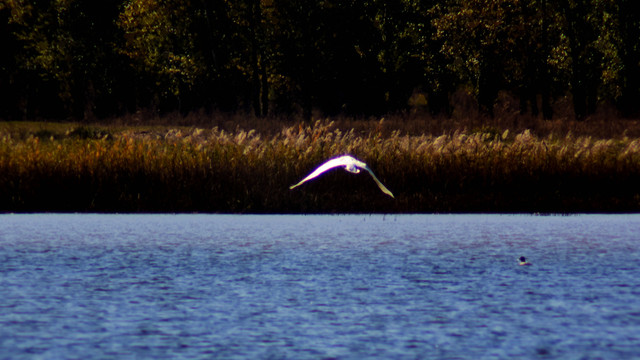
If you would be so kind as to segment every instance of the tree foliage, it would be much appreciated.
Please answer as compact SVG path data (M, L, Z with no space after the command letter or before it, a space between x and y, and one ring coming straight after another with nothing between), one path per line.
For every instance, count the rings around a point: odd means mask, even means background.
M640 12L631 0L370 0L366 1L256 0L106 0L98 2L86 0L0 0L1 38L5 51L0 56L1 118L85 118L113 116L147 107L163 111L210 109L253 111L256 116L297 112L309 118L313 109L329 114L375 115L407 109L409 97L417 91L425 95L427 108L435 113L449 110L451 94L461 87L470 90L481 109L490 115L499 93L504 90L519 98L521 112L551 118L553 102L565 97L572 99L574 113L579 120L593 113L600 103L614 104L625 116L636 116L640 108Z
M120 51L133 61L134 67L138 73L151 76L155 81L155 85L160 89L159 94L165 97L170 94L176 96L188 91L203 70L203 64L193 38L190 28L192 19L188 11L190 5L190 1L152 0L133 0L126 3L117 21L117 25L123 31L124 43Z

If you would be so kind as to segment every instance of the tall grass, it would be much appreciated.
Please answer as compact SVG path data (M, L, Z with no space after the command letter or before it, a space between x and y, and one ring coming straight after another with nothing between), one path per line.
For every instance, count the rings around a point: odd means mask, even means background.
M60 211L125 212L252 212L258 213L341 212L626 212L640 210L640 139L622 135L606 139L590 136L550 133L542 137L529 130L513 131L489 127L444 131L438 134L394 130L383 120L368 126L349 126L326 120L309 124L297 123L266 131L247 130L217 126L211 128L150 126L93 127L73 125L18 125L0 127L0 212ZM333 171L294 190L288 188L326 159L343 153L349 153L367 162L396 196L395 200L382 194L369 176Z

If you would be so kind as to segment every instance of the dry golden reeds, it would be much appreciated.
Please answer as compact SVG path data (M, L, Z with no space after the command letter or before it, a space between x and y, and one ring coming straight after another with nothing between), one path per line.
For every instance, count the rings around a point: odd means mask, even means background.
M343 128L328 120L284 126L278 131L259 133L254 130L182 127L117 128L73 127L63 132L57 129L31 131L3 129L0 135L0 211L193 212L416 212L615 212L640 211L640 139L623 136L613 139L600 139L589 136L557 135L538 136L527 130L520 132L486 129L473 131L459 130L434 135L401 133L380 122L373 123L369 132ZM336 171L293 190L287 188L327 158L347 153L366 161L396 196L395 200L381 194L369 178Z

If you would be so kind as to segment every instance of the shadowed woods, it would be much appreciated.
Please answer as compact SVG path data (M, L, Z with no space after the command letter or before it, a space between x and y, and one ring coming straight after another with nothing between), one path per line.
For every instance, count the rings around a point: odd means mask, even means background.
M555 106L568 98L572 118L585 120L605 104L627 118L640 115L640 10L631 0L569 1L453 0L285 1L259 0L186 1L128 0L93 1L67 0L63 3L47 1L0 1L0 37L3 45L0 60L0 119L69 119L89 121L121 116L143 110L165 115L175 111L185 114L199 110L252 112L257 117L297 115L309 120L315 110L325 115L379 116L420 106L434 114L451 115L457 91L467 91L484 115L493 115L502 92L518 98L517 112L550 119L558 117Z

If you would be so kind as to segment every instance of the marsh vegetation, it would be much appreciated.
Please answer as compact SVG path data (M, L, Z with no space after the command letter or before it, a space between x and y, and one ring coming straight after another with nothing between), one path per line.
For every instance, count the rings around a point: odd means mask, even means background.
M250 116L222 116L206 118L195 116L180 121L169 119L131 125L28 122L1 122L0 130L0 210L18 212L48 211L87 212L215 212L270 213L334 212L623 212L640 210L640 123L631 120L550 121L521 118L497 120L463 120L400 116L374 119L333 118L310 122L273 119L270 123ZM288 188L325 159L347 153L365 160L396 196L395 200L381 193L373 181L336 170L293 191Z

